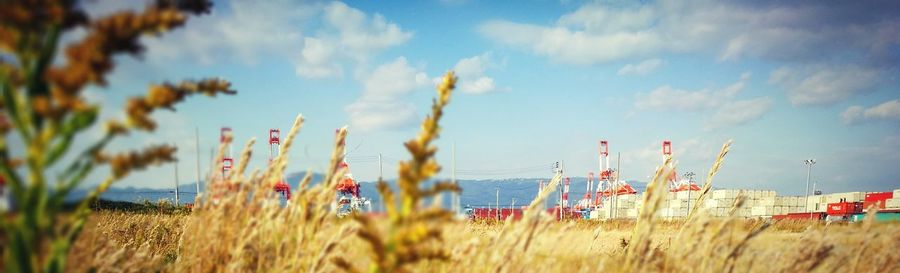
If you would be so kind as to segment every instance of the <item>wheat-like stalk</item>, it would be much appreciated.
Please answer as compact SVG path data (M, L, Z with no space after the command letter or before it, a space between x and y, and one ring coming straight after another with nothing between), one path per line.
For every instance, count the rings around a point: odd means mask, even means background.
M705 201L711 189L712 185L713 178L718 171L724 161L725 155L729 152L732 141L729 140L725 143L724 143L712 166L708 172L706 180L699 196L693 207L692 206L687 217L685 221L690 221L703 202Z

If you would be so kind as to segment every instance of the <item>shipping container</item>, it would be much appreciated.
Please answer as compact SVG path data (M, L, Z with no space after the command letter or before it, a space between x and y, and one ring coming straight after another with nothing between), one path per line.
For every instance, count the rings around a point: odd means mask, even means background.
M893 195L896 197L886 200L885 205L886 209L900 209L900 195Z
M515 220L521 219L524 211L520 208L502 208L498 210L497 208L474 208L470 214L470 218L475 219L494 219L505 220L511 216Z
M841 202L839 203L834 203L828 204L827 209L827 214L835 216L846 216L854 214L861 213L862 211L862 202Z
M900 211L887 211L883 212L879 211L879 212L875 214L875 222L900 222ZM867 214L855 214L851 216L850 221L855 222L860 222L864 220Z
M893 192L872 192L866 194L863 204L863 210L866 211L870 206L874 206L879 209L885 209L887 204L887 200L892 199L894 195L893 196Z

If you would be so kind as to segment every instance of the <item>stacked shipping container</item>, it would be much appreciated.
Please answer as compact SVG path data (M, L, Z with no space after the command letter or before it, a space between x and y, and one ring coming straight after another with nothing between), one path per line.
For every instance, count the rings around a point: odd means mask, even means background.
M777 196L776 191L720 189L712 191L700 207L712 216L723 217L728 215L737 197L741 194L747 198L743 207L736 210L735 216L747 218L768 218L780 215L811 213L818 215L824 215L828 210L829 204L844 203L861 203L861 208L865 209L867 204L874 204L883 210L900 210L900 189L889 192L876 192L872 193L858 192L849 192L810 196ZM611 210L612 204L607 204L606 208L602 208L591 212L590 219L605 219L610 217L625 218L636 218L642 206L642 194L620 196L615 210ZM695 205L700 193L696 191L689 193L684 191L676 193L668 193L667 198L657 216L665 218L679 218L686 217L691 207Z

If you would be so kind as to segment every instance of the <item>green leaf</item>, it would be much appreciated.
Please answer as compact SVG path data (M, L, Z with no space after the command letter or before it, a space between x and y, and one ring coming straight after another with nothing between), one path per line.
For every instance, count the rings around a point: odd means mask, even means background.
M99 108L95 107L89 110L77 113L65 122L60 131L61 139L52 146L45 159L46 166L52 166L69 148L74 138L75 134L88 128L96 121L99 112Z

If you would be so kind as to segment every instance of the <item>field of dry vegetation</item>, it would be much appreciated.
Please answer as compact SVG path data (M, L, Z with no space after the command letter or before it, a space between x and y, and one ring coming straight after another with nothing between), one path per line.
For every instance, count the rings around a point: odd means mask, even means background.
M369 262L369 247L362 239L352 236L342 236L343 226L354 225L348 221L334 221L318 234L322 241L339 240L333 249L323 249L328 243L312 247L305 253L296 253L292 260L276 257L299 250L296 245L285 244L304 228L272 223L268 224L283 227L278 231L256 237L240 246L233 241L208 240L215 226L227 226L239 235L246 231L224 221L215 221L207 224L210 228L187 228L192 216L181 214L149 214L103 211L92 216L86 229L69 256L70 272L83 272L93 268L103 272L145 272L158 270L170 272L261 271L305 271L318 262L319 271L330 272L338 269L329 263L330 256L339 256L362 267ZM629 271L663 272L897 272L897 262L900 257L900 224L854 225L830 225L790 222L779 222L757 236L743 243L748 232L759 226L761 222L741 220L719 235L713 234L724 220L711 220L678 237L678 223L663 222L652 236L651 251L638 258L646 263L644 268ZM441 245L452 254L449 260L422 263L406 269L414 272L523 272L625 272L625 248L630 244L633 220L608 223L575 221L562 223L548 220L541 222L528 247L522 241L529 235L520 229L503 234L503 223L452 221L443 226L445 237ZM207 263L193 267L187 263L192 259L208 259ZM230 247L210 253L203 250Z

